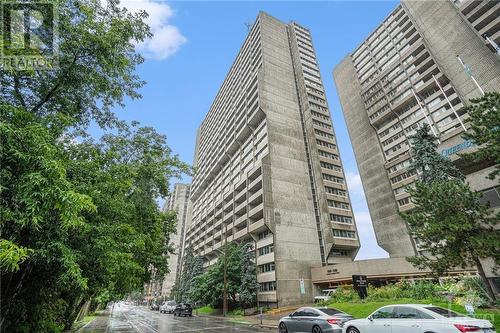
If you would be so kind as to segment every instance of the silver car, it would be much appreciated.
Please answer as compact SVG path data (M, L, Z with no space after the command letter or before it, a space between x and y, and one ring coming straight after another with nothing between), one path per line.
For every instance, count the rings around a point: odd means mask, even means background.
M292 313L288 316L282 318L279 323L279 333L342 333L342 327L344 323L354 318L353 317L339 310L331 308L322 308L302 307Z

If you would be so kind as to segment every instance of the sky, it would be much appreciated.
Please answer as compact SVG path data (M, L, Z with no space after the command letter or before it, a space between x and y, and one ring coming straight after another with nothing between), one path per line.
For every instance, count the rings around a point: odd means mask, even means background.
M381 258L389 255L377 245L353 151L332 76L332 71L336 64L363 41L397 5L397 1L310 1L306 2L290 1L257 2L245 1L175 1L163 2L152 0L128 0L121 3L132 11L145 10L150 14L148 21L154 36L136 47L147 60L137 68L137 74L148 83L140 91L143 97L139 100L126 100L125 107L114 109L120 119L140 121L142 125L154 127L158 132L166 135L170 147L182 160L191 164L193 158L197 128L205 116L214 98L237 54L248 32L246 24L254 22L259 11L264 11L285 22L294 21L310 29L332 117L361 242L361 248L356 259ZM179 181L190 182L190 178L186 177Z

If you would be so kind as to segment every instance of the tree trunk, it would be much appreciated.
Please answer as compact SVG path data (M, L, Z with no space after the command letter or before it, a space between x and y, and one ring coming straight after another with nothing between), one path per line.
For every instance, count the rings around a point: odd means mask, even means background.
M490 283L487 278L480 260L477 256L474 258L478 272L478 273L481 278L482 279L486 289L486 292L491 302L495 302L496 301L496 297Z

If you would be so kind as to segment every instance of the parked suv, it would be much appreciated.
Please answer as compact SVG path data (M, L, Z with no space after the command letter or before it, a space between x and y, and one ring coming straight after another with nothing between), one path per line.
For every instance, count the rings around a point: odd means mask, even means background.
M173 313L177 305L175 301L167 301L163 303L160 308L160 313Z
M192 307L190 304L184 303L179 303L175 308L174 312L174 316L192 316Z

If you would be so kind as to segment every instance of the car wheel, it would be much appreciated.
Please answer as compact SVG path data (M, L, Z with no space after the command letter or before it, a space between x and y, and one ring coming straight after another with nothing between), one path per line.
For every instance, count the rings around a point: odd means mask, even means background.
M279 328L279 333L288 333L287 327L286 327L285 323L281 322L283 323L280 323Z
M360 333L358 329L354 327L349 327L346 332L347 333Z
M312 330L312 333L323 333L322 329L318 326L314 326Z

